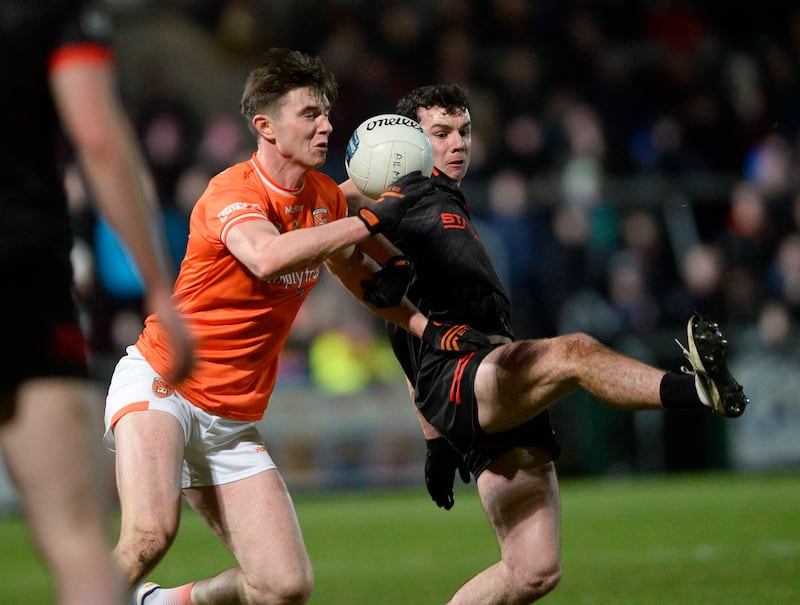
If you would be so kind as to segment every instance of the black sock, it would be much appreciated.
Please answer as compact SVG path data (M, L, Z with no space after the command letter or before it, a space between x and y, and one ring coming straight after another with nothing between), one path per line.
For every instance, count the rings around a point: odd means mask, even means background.
M697 393L695 386L695 379L693 375L674 372L667 372L662 379L660 386L660 398L663 407L667 409L710 409L702 403Z

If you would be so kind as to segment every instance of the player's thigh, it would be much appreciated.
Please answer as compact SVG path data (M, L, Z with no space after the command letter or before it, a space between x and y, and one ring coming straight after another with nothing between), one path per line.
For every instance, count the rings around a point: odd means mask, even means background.
M537 448L515 448L498 456L478 478L477 484L483 507L498 539L503 560L512 567L529 568L534 567L540 573L554 572L560 569L559 549L560 539L560 497L555 468L547 453Z
M576 388L577 382L569 364L565 363L565 349L570 345L566 340L559 338L520 341L497 347L483 359L476 372L474 388L478 409L478 416L481 427L488 432L497 432L507 430L530 419Z
M290 581L310 582L312 575L311 567L293 504L287 488L277 468L260 472L247 478L215 486L190 488L184 489L184 494L191 505L215 532L233 554L251 586L261 589Z
M0 426L0 441L15 480L24 484L19 487L49 489L49 480L54 481L54 486L66 485L88 475L84 466L90 459L92 452L90 430L89 389L84 380L52 377L32 379L21 384L17 390L15 415L12 420ZM63 476L61 471L74 466L76 471Z
M114 427L116 459L117 486L122 508L123 535L128 523L135 523L136 527L172 534L177 530L181 492L181 474L184 444L183 428L175 417L165 412L146 410L125 414Z
M26 381L18 389L15 419L0 428L0 438L6 463L21 495L35 534L40 542L81 531L102 521L101 501L95 488L99 482L95 466L98 460L98 449L92 446L97 442L100 427L96 425L97 435L91 435L90 391L85 381L65 378L43 378Z

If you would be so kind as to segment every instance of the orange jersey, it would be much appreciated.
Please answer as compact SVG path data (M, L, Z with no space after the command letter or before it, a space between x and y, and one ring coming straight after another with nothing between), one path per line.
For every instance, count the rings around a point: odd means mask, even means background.
M303 186L297 190L287 190L272 182L258 165L255 155L250 160L233 166L214 177L192 211L187 249L175 287L176 304L188 320L197 343L196 354L199 362L190 376L176 389L195 405L213 414L236 420L254 421L262 417L276 381L279 354L285 343L298 310L319 277L320 265L288 273L267 282L258 279L227 250L226 237L232 227L245 221L267 220L281 232L312 227L345 217L348 205L334 180L314 170L306 175ZM150 314L136 346L157 372L164 374L172 365L165 333L156 316Z

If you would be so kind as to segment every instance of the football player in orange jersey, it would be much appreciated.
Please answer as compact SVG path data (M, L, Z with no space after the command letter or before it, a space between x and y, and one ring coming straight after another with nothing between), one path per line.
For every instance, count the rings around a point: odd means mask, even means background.
M148 316L142 335L117 365L109 390L105 415L107 444L116 450L117 479L122 511L121 532L114 554L130 585L138 584L167 551L178 529L182 494L236 558L237 566L212 577L169 589L147 581L136 586L134 602L141 605L204 603L247 604L306 603L314 586L312 570L288 491L253 423L262 418L276 380L278 357L298 310L319 277L322 263L356 296L386 318L440 348L464 348L484 343L486 337L471 330L430 322L402 296L406 288L385 289L384 272L409 275L408 263L370 244L373 235L391 232L407 208L429 190L429 180L418 173L403 177L386 191L375 207L348 217L346 200L334 181L316 170L325 162L332 125L328 116L337 94L336 80L318 58L287 49L272 49L247 79L240 107L258 146L251 158L214 176L192 211L186 252L175 287L175 300L189 321L197 343L197 367L185 380L172 384L164 374L172 362L159 315ZM385 268L361 252L357 244L364 244Z

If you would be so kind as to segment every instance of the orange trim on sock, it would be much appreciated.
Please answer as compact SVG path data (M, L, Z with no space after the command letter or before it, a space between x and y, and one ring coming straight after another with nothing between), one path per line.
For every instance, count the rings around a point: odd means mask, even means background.
M177 588L176 596L178 597L178 605L191 605L191 592L195 582L192 582Z

